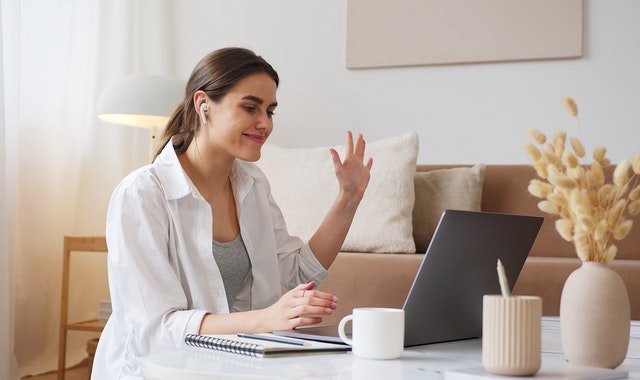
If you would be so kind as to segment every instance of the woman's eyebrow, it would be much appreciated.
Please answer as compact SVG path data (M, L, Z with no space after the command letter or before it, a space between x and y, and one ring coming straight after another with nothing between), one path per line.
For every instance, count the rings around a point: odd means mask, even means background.
M264 103L264 100L256 96L252 95L249 95L245 96L241 99L249 100L253 101L261 105ZM279 104L276 102L270 104L269 107L275 107Z

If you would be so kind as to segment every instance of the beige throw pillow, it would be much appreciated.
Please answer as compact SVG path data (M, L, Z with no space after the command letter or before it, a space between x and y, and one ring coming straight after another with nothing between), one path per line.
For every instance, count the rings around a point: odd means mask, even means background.
M412 232L412 214L414 202L414 179L418 149L418 137L416 133L408 133L401 136L367 143L365 158L373 157L373 162L370 183L360 204L346 239L342 247L342 251L363 252L382 252L405 253L415 252L415 245ZM328 212L338 193L338 185L328 147L316 148L284 148L266 144L262 149L262 158L256 163L265 173L271 185L273 197L281 209L290 233L306 241L312 236ZM344 159L345 146L334 147Z
M442 213L448 209L479 211L481 207L482 189L484 181L485 164L479 164L472 167L465 167L442 169L416 173L414 181L415 187L415 204L413 212L413 233L416 245L416 251L424 253L427 248Z

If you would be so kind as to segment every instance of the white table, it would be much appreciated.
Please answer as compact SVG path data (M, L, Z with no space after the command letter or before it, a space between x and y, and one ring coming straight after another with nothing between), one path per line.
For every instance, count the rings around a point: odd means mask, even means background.
M481 339L461 341L420 346L405 349L403 356L396 360L368 360L355 357L350 353L323 354L272 358L257 358L190 347L180 351L159 351L147 357L145 379L162 380L247 379L386 379L444 379L445 370L459 369L482 366L481 357ZM561 351L557 321L545 318L543 322L543 343L542 366L568 366ZM629 372L629 379L640 379L640 337L633 332L627 359L618 369Z

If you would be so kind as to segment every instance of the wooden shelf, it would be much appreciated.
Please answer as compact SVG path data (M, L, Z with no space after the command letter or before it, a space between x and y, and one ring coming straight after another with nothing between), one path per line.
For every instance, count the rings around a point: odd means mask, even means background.
M106 240L105 236L86 237L76 237L64 236L63 258L62 279L61 306L60 317L59 347L58 360L58 372L57 376L58 380L64 380L66 355L67 331L102 332L104 328L97 319L69 322L68 320L69 298L71 255L72 252L81 253L88 253L97 252L101 254L107 254L107 248Z
M99 323L98 319L93 319L91 320L81 321L67 324L66 327L67 330L93 331L100 332L104 329L104 325Z

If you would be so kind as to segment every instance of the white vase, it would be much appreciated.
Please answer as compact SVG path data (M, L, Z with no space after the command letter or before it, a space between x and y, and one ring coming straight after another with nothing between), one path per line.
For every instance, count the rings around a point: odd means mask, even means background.
M562 346L567 359L571 364L609 368L614 368L620 365L624 360L628 349L630 326L630 304L627 291L624 283L620 276L605 263L593 262L583 262L581 267L572 272L566 281L562 292L560 306L560 322Z

